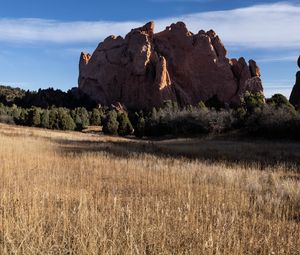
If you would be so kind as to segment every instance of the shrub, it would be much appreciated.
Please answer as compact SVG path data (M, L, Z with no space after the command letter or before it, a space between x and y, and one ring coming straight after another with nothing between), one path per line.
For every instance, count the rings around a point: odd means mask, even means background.
M118 126L118 130L117 131L120 136L124 136L133 134L134 130L130 121L128 117L127 113L123 112L119 112L121 113L118 113L117 120L119 124Z
M58 108L57 114L58 122L58 126L60 130L74 130L76 127L75 123L70 115L68 110L64 108Z
M80 131L86 127L90 124L89 119L89 115L88 111L84 108L82 106L71 111L71 116L76 126L76 130Z
M81 123L82 127L85 127L89 125L89 114L87 110L83 107L80 107L75 109L75 114L79 116L81 120Z
M220 133L229 130L233 125L235 119L232 111L223 110L217 111L213 109L194 107L190 107L182 109L174 108L173 109L167 108L168 109L163 108L158 110L153 111L151 115L147 118L146 123L145 131L146 135L151 136L176 135L206 134L210 132L215 133Z
M101 118L103 114L102 113L100 110L95 108L96 109L93 109L90 115L90 124L96 126L100 126L101 124Z
M28 113L27 109L23 109L22 107L20 114L18 118L15 118L15 120L16 124L21 125L26 125L27 123Z
M0 123L11 124L15 124L14 119L12 116L6 115L0 115Z
M46 129L50 128L49 121L49 110L43 110L41 114L41 122L40 126L43 128L48 128Z
M248 91L247 90L241 99L241 102L242 104L249 113L253 112L256 108L260 108L264 106L265 102L265 98L263 94L259 92L255 93L253 93Z
M27 118L26 125L35 127L39 127L41 123L41 109L34 107L30 109L29 109Z
M50 110L49 115L49 128L52 129L59 129L58 118L58 113L56 108L52 107Z
M103 131L105 134L116 135L118 134L119 121L118 123L117 119L118 115L116 111L114 110L110 110L107 114L105 118L104 117L103 126Z
M300 136L299 132L300 128L300 114L295 111L294 109L287 106L282 106L280 109L273 105L265 105L262 109L258 109L247 119L246 126L247 129L250 134L256 135L268 138L299 138Z
M206 106L203 101L200 101L197 106L199 109L205 109L206 107Z
M268 103L272 105L277 108L283 107L287 107L294 108L294 107L288 100L284 95L280 94L275 94L271 97L272 98L268 100Z
M135 127L134 130L134 135L137 137L141 138L146 135L145 134L146 123L145 119L143 115L139 116L138 117L137 122Z

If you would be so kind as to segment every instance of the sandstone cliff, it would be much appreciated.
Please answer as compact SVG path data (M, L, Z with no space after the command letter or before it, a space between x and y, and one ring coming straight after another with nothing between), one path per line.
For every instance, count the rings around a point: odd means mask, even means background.
M292 92L290 96L290 103L294 105L295 106L300 106L300 72L299 70L296 74L296 82L293 88ZM298 62L298 66L300 69L300 56L299 56L298 60L297 64Z
M227 59L225 46L213 30L206 32L202 30L195 34L191 33L182 22L173 24L160 33L154 33L154 23L151 22L142 27L134 29L123 38L112 36L105 39L97 48L92 55L82 53L80 60L79 88L100 104L109 105L119 102L129 108L142 109L149 109L155 106L159 106L166 100L178 101L179 105L196 104L200 101L206 101L213 97L217 97L222 102L230 104L239 104L240 96L247 90L255 92L262 92L263 90L260 78L260 71L255 61L250 60L248 65L244 58L236 59Z

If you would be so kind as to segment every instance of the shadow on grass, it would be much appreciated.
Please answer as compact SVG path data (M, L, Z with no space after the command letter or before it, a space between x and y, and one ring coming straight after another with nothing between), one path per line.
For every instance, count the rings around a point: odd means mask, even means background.
M170 157L177 158L181 157L193 160L197 159L210 163L221 162L227 165L241 165L245 167L254 166L262 169L279 165L284 165L286 169L299 171L300 167L300 143L296 143L284 141L272 141L260 140L250 141L229 139L203 138L197 138L193 139L178 139L154 141L150 140L141 140L129 139L122 141L113 140L103 141L91 141L87 140L81 141L70 141L62 139L55 141L58 143L62 153L73 154L77 154L97 152L105 152L120 157L129 157L135 155L146 154L150 154L161 157Z

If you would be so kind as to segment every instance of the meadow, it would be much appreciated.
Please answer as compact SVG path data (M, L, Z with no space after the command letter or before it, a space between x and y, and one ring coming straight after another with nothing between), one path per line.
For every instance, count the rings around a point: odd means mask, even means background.
M258 141L218 138L203 138L164 140L153 141L104 136L98 134L88 133L53 131L0 124L0 254L261 254L300 254L300 143L289 141Z

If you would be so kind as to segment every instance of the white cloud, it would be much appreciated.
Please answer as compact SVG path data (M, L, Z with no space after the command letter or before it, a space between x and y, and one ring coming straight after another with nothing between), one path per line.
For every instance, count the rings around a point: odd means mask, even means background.
M298 53L294 53L296 54L283 56L281 55L277 56L273 56L258 58L256 58L256 61L260 63L280 62L296 62L298 57Z
M156 20L156 31L162 30L173 22L181 20L185 22L190 30L195 33L201 29L208 30L212 28L218 33L226 45L241 47L260 48L282 48L299 49L300 45L300 36L299 32L300 16L300 5L288 3L278 3L274 4L256 5L251 7L222 11L205 12ZM33 19L0 19L0 41L9 42L34 43L39 42L62 43L99 42L109 35L114 34L123 36L133 28L141 26L148 21L138 22L134 21L120 22L94 21L96 22L62 22L53 20Z
M113 33L119 34L123 34L129 31L133 27L143 24L139 22L108 22L104 21L88 22L83 22L79 21L75 22L61 22L53 20L35 19L0 19L0 41L13 42L26 42L30 43L39 42L64 43L93 42L97 41Z
M286 85L284 84L280 86L281 85L275 86L269 85L265 83L264 84L264 93L267 98L268 98L277 93L278 93L282 94L288 98L290 97L291 92L293 88L293 85ZM291 84L293 84L292 82Z

